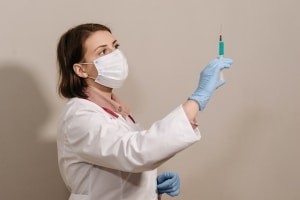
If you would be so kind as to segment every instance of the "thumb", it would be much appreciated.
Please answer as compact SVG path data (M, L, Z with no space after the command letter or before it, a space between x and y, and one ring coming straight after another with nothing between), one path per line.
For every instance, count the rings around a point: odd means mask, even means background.
M172 179L175 175L176 177L176 174L171 172L165 172L163 173L159 175L158 174L157 181L159 183L160 183L168 179Z
M216 89L217 89L226 83L226 81L224 80L218 80L216 84Z

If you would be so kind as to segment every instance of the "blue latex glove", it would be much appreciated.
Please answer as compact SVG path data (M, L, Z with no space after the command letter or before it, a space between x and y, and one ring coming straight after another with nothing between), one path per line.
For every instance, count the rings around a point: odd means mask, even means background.
M179 195L180 191L180 179L179 175L175 172L164 172L157 176L157 188L158 194L160 194L167 193L168 195L173 197Z
M195 91L188 99L196 101L199 105L200 110L203 111L215 90L224 84L225 84L225 80L220 80L219 77L219 72L225 68L230 68L233 62L233 60L229 58L223 58L221 59L217 58L213 60L209 62L209 63L200 74L200 78L197 89Z

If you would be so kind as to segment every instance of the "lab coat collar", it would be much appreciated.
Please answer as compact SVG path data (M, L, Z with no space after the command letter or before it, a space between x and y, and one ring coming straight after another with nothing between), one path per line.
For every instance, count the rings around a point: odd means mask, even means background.
M124 118L129 115L130 111L128 107L113 93L112 94L111 99L106 96L99 90L91 86L88 86L85 91L88 97L87 99L95 103L101 107L107 112L116 117L118 117L117 113L122 115ZM114 111L112 112L109 112L110 111Z

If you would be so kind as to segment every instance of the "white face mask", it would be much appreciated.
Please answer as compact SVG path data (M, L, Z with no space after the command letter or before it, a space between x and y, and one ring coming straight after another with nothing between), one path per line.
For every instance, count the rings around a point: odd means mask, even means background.
M93 61L94 65L95 65L98 72L98 75L94 82L96 82L107 87L112 88L120 88L127 77L128 75L128 66L126 58L120 50L117 49L112 52Z

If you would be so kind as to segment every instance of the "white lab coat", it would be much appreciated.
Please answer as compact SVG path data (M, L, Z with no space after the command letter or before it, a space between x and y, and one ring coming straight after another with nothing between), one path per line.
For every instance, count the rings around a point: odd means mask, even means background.
M129 118L125 120L123 117L114 117L105 111L98 105L88 100L78 98L74 98L69 100L63 112L59 127L57 141L59 168L63 179L71 194L69 200L157 200L156 185L156 179L157 175L156 168L176 154L194 143L200 139L200 133L198 129L193 130L181 105L161 120L154 123L149 130L143 130L139 125L132 122Z

